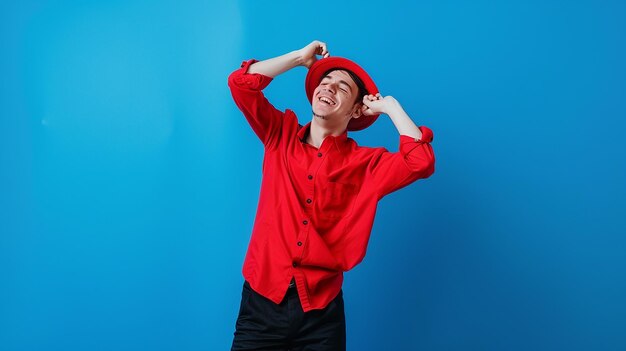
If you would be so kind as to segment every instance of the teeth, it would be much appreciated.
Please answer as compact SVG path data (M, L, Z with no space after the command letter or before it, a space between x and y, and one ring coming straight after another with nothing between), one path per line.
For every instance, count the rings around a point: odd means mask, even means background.
M319 100L327 103L331 105L334 105L334 102L333 102L329 99L325 97L321 97Z

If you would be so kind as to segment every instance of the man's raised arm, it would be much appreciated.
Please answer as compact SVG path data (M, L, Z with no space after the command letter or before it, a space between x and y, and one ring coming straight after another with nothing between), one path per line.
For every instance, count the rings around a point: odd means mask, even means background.
M257 62L251 65L248 72L251 73L259 73L272 78L288 70L297 66L304 66L308 68L317 60L316 55L320 55L323 57L328 57L329 53L325 43L318 41L314 41L305 47L277 57Z
M324 42L314 41L305 47L274 58L261 61L251 59L243 62L240 68L231 73L228 79L228 84L235 103L242 112L256 134L266 147L278 139L284 117L284 113L273 106L264 95L262 91L276 76L288 70L301 65L309 68L317 59L316 55L330 56Z
M431 143L433 139L433 133L431 129L425 126L418 127L407 114L397 100L391 96L383 97L379 92L377 95L364 95L362 110L365 115L380 113L387 114L393 122L399 133L399 151L378 153L372 160L369 170L378 194L381 198L388 194L401 188L419 179L426 178L434 174L435 160L434 152Z

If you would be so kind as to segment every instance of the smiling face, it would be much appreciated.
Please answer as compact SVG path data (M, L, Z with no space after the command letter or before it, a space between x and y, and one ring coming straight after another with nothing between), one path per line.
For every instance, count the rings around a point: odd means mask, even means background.
M314 118L318 119L317 122L329 128L345 128L351 118L357 118L361 116L360 105L361 107L359 88L348 72L344 70L333 70L323 77L318 86L313 92L312 107Z

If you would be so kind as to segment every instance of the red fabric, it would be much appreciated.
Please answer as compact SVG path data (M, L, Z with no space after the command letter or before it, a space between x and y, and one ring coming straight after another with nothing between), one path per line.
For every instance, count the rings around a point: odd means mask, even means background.
M228 82L234 101L264 145L265 150L262 171L262 182L257 212L242 272L244 277L255 291L278 304L282 301L292 277L295 279L303 310L323 309L338 294L342 286L343 274L361 262L365 256L378 201L384 196L422 178L426 178L433 174L435 159L431 144L434 135L429 128L421 125L422 138L418 140L410 136L399 135L399 152L390 152L382 147L361 147L352 139L347 137L347 130L340 136L329 136L324 139L319 149L305 142L311 124L299 125L296 114L287 108L284 112L277 109L267 100L262 91L273 79L259 73L247 74L248 67L258 60L252 59L242 63L241 67L230 74Z

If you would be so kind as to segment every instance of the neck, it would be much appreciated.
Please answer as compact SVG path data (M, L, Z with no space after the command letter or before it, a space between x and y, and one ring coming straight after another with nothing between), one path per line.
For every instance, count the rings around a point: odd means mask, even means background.
M320 147L323 141L326 137L330 135L337 136L341 135L346 128L339 130L339 128L335 129L324 127L316 123L315 117L314 117L311 124L307 138L306 142L318 148Z

